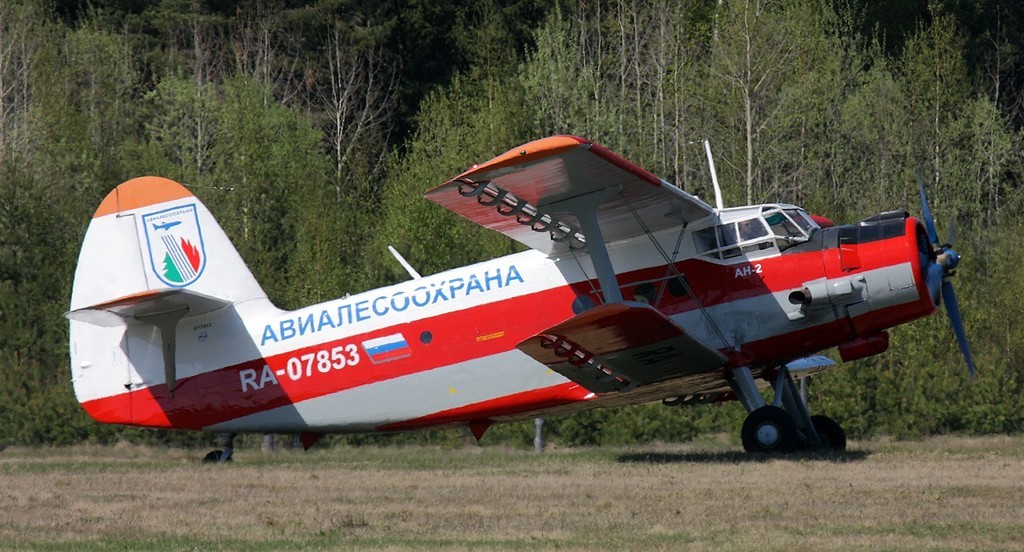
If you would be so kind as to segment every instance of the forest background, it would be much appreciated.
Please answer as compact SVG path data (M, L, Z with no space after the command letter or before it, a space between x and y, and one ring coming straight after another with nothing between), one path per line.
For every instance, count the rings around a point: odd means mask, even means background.
M82 235L100 199L118 183L143 174L163 175L189 186L212 210L276 305L293 308L400 281L407 276L385 250L393 244L424 274L519 250L517 245L422 200L422 192L520 143L559 132L586 136L706 200L713 198L700 140L711 139L726 203L792 202L844 224L893 208L919 211L914 165L923 173L942 236L956 217L956 246L964 258L955 281L978 368L977 380L970 380L943 314L893 330L889 352L842 366L813 380L812 409L838 418L855 439L884 434L902 438L941 433L1017 433L1023 429L1024 279L1020 278L1024 201L1021 155L1024 134L1024 4L997 0L562 0L252 1L2 0L0 4L0 445L120 441L193 443L209 437L94 424L76 404L69 381L66 310ZM744 414L738 404L681 409L653 405L581 413L547 420L548 440L571 445L688 439L703 431L737 431ZM527 422L492 429L487 440L527 444L534 427ZM399 441L444 442L452 433L430 432L400 436ZM348 436L337 441L357 443L380 439Z

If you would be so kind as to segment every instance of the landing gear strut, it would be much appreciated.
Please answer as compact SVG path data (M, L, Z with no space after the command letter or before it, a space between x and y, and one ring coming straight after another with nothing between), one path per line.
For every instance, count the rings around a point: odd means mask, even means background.
M218 435L218 442L221 449L210 451L203 459L203 463L223 463L232 461L234 433L223 433Z
M766 404L748 367L735 368L730 375L730 385L748 412L748 416L744 422L741 433L744 449L750 453L783 453L801 449L825 449L841 451L846 449L846 436L840 425L827 416L810 416L789 371L785 366L781 366L773 383L774 393L774 404Z

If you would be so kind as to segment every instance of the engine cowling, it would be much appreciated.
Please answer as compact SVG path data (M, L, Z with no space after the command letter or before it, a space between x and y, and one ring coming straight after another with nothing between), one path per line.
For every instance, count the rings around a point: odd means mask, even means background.
M811 303L823 301L825 294L838 317L849 318L853 331L852 339L875 339L881 330L932 314L938 305L938 287L934 273L934 257L923 225L903 210L880 214L855 224L824 229L826 243L824 290L808 287Z

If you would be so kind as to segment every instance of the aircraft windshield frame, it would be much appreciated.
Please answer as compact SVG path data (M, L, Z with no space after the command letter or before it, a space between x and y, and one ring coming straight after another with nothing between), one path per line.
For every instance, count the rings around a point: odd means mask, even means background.
M798 209L787 209L777 205L771 205L762 207L762 215L772 232L781 252L794 245L808 241L810 237L810 233L816 225Z
M780 252L794 245L808 241L811 233L820 227L801 209L791 205L763 205L759 211L749 209L739 212L715 225L694 231L694 242L698 254L723 260L764 256Z

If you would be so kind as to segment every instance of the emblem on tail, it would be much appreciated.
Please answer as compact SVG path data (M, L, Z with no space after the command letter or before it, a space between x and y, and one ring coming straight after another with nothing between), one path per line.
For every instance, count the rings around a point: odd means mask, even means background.
M206 265L206 253L195 204L189 204L142 215L142 221L146 232L147 246L153 271L162 282L173 287L184 287L196 281L201 276Z

